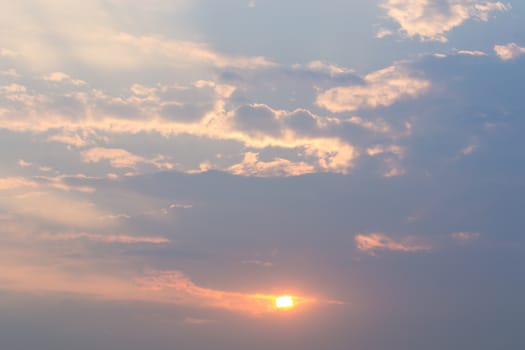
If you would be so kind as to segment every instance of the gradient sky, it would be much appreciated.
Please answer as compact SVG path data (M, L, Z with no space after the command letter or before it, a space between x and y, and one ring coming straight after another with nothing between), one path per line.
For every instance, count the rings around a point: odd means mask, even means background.
M483 350L525 349L525 238L523 231L525 200L525 2L519 0L159 0L0 0L0 349L5 350L187 350L259 350L268 349L335 350ZM289 310L276 310L275 295L293 294L297 306Z

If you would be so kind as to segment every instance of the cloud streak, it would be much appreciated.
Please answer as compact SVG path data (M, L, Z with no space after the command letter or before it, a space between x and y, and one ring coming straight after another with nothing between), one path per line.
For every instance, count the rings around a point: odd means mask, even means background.
M394 251L410 253L429 251L432 250L432 246L428 244L424 244L418 243L414 237L404 237L400 239L394 239L382 233L371 233L369 234L357 234L355 237L355 242L357 249L371 255L375 255L379 251Z
M94 241L98 242L107 243L136 244L146 243L147 244L165 244L170 243L170 240L164 237L130 236L132 235L118 234L119 235L112 234L106 235L102 234L84 233L48 233L39 235L39 239L46 241L59 241L82 240Z
M97 147L82 152L83 161L89 163L96 163L102 160L108 160L111 165L115 168L128 168L135 169L138 163L143 163L151 164L160 169L173 169L173 164L163 161L163 157L159 156L153 159L147 159L131 153L123 149Z
M454 232L450 234L451 238L459 242L467 242L474 241L479 239L481 235L477 232Z

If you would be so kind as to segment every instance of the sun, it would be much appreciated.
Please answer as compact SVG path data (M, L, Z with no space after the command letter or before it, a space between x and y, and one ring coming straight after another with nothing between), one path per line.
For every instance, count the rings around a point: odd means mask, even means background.
M277 308L281 309L290 308L294 306L294 301L292 296L286 295L282 295L284 296L280 296L276 297L275 304Z

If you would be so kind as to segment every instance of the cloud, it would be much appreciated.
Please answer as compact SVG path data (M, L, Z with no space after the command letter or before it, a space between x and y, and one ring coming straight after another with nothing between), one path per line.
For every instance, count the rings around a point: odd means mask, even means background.
M519 46L515 43L508 43L510 44L502 45L496 45L494 46L494 50L501 60L506 61L515 59L523 55L525 55L525 48Z
M203 287L196 284L180 271L176 270L154 272L134 278L128 272L120 275L107 271L114 266L115 262L110 260L104 260L106 271L100 271L88 261L76 260L74 264L66 258L62 258L43 256L37 252L24 252L25 260L16 257L19 251L3 249L0 258L0 283L5 290L56 293L70 293L78 297L120 301L140 301L153 303L185 305L202 308L222 309L228 311L256 315L275 312L275 301L276 295L264 293L243 293ZM315 298L298 294L294 294L296 306L300 307L310 304L320 302ZM56 267L68 264L67 268L62 269Z
M27 191L22 188L18 193L9 197L0 197L0 208L26 219L35 222L43 222L75 228L96 228L106 226L111 226L112 220L102 219L108 215L100 210L91 202L69 194L67 196L51 192L33 191ZM25 182L21 182L22 186L26 186Z
M193 325L202 325L214 323L217 321L213 320L207 319L194 318L188 317L184 319L184 323L190 324Z
M243 264L259 266L265 268L269 268L274 266L274 263L270 262L271 261L255 260L246 260L242 261Z
M71 133L63 132L61 133L52 135L47 138L48 141L57 142L65 144L69 146L73 146L77 148L85 146L89 143L88 142L85 137L82 136L77 133Z
M487 54L485 52L477 50L459 50L458 49L457 54L461 55L470 56L487 56Z
M228 171L235 175L252 176L264 177L285 176L296 176L316 172L315 167L304 162L292 162L286 159L276 158L271 161L266 162L258 160L259 156L258 153L248 152L244 154L243 161L228 168Z
M447 42L446 34L454 28L459 26L469 19L475 19L483 21L488 21L489 16L492 12L505 11L510 10L511 6L498 1L476 0L446 0L442 1L436 0L387 0L379 6L385 10L390 18L399 24L401 32L409 37L413 37L417 36L424 41L432 41Z
M238 144L240 150L247 148L250 152L267 149L293 150L297 157L301 158L298 163L287 156L274 157L290 162L286 165L281 161L281 167L291 169L295 163L316 167L312 172L332 172L347 173L358 155L354 146L337 135L334 129L343 123L336 118L318 116L305 109L287 110L275 109L263 104L243 104L236 106L231 96L237 87L201 80L190 86L148 86L136 84L131 85L128 96L114 96L95 89L88 89L84 86L74 86L65 94L52 85L40 92L8 93L7 100L16 99L16 105L6 104L8 108L0 112L0 127L17 132L53 133L46 137L48 141L65 143L69 146L80 147L93 144L107 143L110 136L117 134L133 135L139 133L156 133L170 139L180 136L192 136L195 140L230 141ZM122 148L94 147L80 152L84 162L93 163L107 160L112 167L134 169L140 164L150 164L159 169L170 169L176 166L161 156L148 158L134 154ZM168 105L178 106L189 112L184 116L167 115L163 108ZM211 165L210 167L226 171L236 164ZM193 168L183 164L177 170L187 171ZM285 172L298 174L299 167L295 166L295 170ZM254 167L265 171L269 166ZM357 125L367 128L366 122ZM277 163L270 166L276 169ZM204 161L212 163L211 158ZM184 103L176 102L180 98ZM336 71L340 68L330 68Z
M480 146L476 143L472 143L467 146L463 148L460 152L461 155L466 156L473 154L478 148Z
M399 240L389 237L382 233L371 233L369 234L357 234L355 237L355 242L358 250L362 251L371 255L375 255L376 251L388 250L389 251L414 252L429 251L433 249L431 245L418 243L414 237L405 237Z
M256 314L271 312L275 310L275 301L276 295L259 293L253 294L226 291L202 287L197 285L186 276L179 271L163 271L154 275L138 279L137 281L142 288L148 291L162 300L172 301L176 303L188 304L203 307L219 308L234 311ZM295 305L299 307L308 304L318 302L315 298L304 296L294 294Z
M168 238L160 237L134 236L122 234L116 235L112 234L106 235L102 234L84 233L48 233L39 235L39 239L47 241L58 241L81 240L86 240L107 243L137 244L143 243L152 244L165 244L170 242Z
M414 98L423 94L427 91L430 86L430 82L418 76L403 65L394 65L364 76L364 85L336 87L329 89L319 94L317 98L316 104L332 112L349 112L358 110L389 106L401 100L406 99Z
M156 36L137 36L126 33L120 33L109 39L114 43L124 45L128 48L134 48L142 59L152 59L156 58L164 61L168 60L175 64L184 64L188 65L198 63L205 63L219 68L232 67L247 69L253 69L263 67L269 67L275 64L262 56L252 57L228 55L219 53L212 50L205 44L196 42L177 40L171 40Z
M21 177L7 177L5 178L0 178L0 190L9 190L21 188L36 188L38 185L35 181Z
M85 85L87 83L84 81L76 79L72 79L70 76L65 73L61 72L54 72L44 76L42 79L49 82L60 83L68 83L79 86L81 85Z
M22 0L6 6L0 17L0 30L11 29L13 35L3 37L0 41L1 50L0 55L11 57L16 53L20 64L39 70L54 70L72 63L92 68L107 69L117 68L124 70L155 66L160 67L198 67L205 69L212 67L240 67L248 69L256 67L273 65L270 61L263 57L253 57L221 53L214 50L206 44L189 40L176 40L152 33L149 23L154 15L156 19L168 15L176 20L179 15L177 10L183 7L184 1L171 1L169 5L164 1L157 1L150 6L144 6L134 2L121 3L115 0L110 1L96 0L84 4L58 0L52 2ZM26 9L30 7L38 11L40 20L36 21ZM68 54L63 54L66 46ZM149 33L143 35L130 33Z
M476 232L454 232L450 234L450 237L457 241L462 242L467 242L476 240L480 238L480 233Z
M160 169L172 169L173 165L168 162L163 161L163 157L157 157L153 159L147 159L131 153L123 149L105 148L96 147L82 152L83 161L89 163L96 163L107 159L114 168L128 168L135 169L138 163L144 163L151 164Z

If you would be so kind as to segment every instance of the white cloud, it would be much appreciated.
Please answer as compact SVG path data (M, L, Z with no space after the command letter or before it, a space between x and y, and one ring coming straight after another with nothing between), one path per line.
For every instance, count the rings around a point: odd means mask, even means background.
M365 84L339 87L332 88L319 94L316 104L332 112L349 112L364 109L368 109L391 105L402 99L414 98L425 93L431 85L429 81L419 77L402 65L394 65L364 76Z
M496 45L494 46L494 50L501 60L506 61L515 59L523 55L525 55L525 48L519 46L515 43L508 43L510 44L502 45Z
M457 54L461 55L470 56L487 56L487 54L485 52L477 50L459 50L458 49Z
M421 40L447 42L446 34L454 28L459 26L469 19L475 19L483 21L488 21L489 15L494 12L510 10L511 6L498 1L478 0L446 0L442 1L434 0L386 0L380 5L387 13L390 18L399 24L401 32L409 37L413 37L418 36Z

